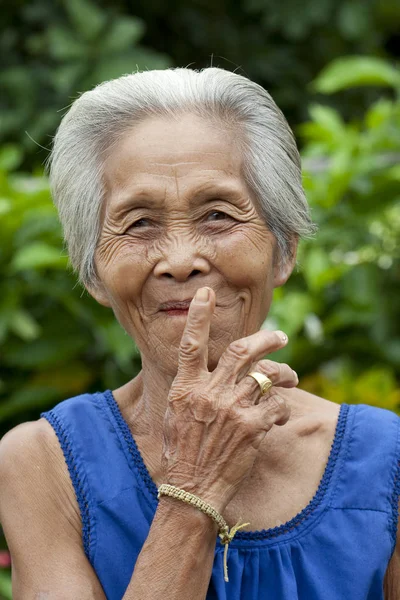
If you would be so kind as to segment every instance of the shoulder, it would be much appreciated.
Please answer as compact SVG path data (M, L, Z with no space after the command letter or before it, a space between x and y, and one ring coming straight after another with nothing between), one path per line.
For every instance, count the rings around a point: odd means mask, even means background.
M19 472L22 469L30 470L34 463L38 461L41 466L48 464L50 468L54 465L50 459L51 455L58 454L58 441L53 429L45 419L42 418L36 421L31 421L22 423L7 432L0 441L0 474L7 475L9 471L17 467Z
M340 404L322 398L299 388L293 389L280 389L280 394L288 400L291 408L291 417L288 423L290 429L292 429L296 437L302 437L316 434L318 438L323 438L329 444L336 428L341 408Z
M5 434L0 442L0 521L2 516L2 507L6 503L5 496L19 499L23 502L24 498L36 498L41 502L48 502L52 509L64 513L68 510L69 515L79 528L80 515L73 488L63 454L57 437L52 427L46 420L42 418L36 421L25 422L15 427ZM70 502L65 502L66 498L70 498Z

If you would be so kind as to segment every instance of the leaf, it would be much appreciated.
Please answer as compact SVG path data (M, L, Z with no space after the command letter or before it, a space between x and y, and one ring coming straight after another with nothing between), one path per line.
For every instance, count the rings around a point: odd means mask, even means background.
M372 27L372 21L374 17L373 12L365 9L365 3L361 0L350 0L347 2L341 2L339 6L338 17L338 22L339 28L344 38L355 41L368 35Z
M87 53L87 48L81 41L77 39L73 32L65 27L52 25L48 30L47 36L48 34L49 53L51 57L60 61L64 61L74 59L82 59Z
M386 174L387 178L395 181L399 181L400 183L400 164L396 164L398 165L395 165L389 169L387 169Z
M142 37L145 31L145 25L140 19L126 16L117 19L103 37L100 50L102 54L117 53L129 48L137 43Z
M60 364L69 362L75 357L79 355L88 345L87 336L71 335L63 329L61 334L61 326L58 340L53 337L47 336L43 336L29 343L9 343L2 351L2 359L3 363L21 369L41 369L53 367ZM71 327L75 324L70 323Z
M83 75L86 69L85 64L81 61L73 64L67 64L59 65L52 73L52 84L57 91L63 94L67 92L74 92L74 88L76 87L77 83Z
M107 14L93 2L89 0L64 0L63 4L69 16L75 31L85 40L92 41L97 37L105 26L107 21Z
M313 312L313 300L310 295L297 291L286 293L282 299L277 298L274 302L271 309L269 317L276 318L280 329L282 329L290 337L299 333L303 327L306 318L309 313Z
M309 251L304 260L304 272L305 278L309 286L313 290L319 290L334 278L334 275L329 257L322 248L314 248Z
M9 328L22 339L26 341L30 341L38 338L41 331L41 328L32 316L26 311L22 309L19 309L12 314L10 319Z
M7 571L4 572L0 571L0 593L4 600L12 600L12 593L11 574Z
M386 121L390 118L394 111L394 104L389 100L385 99L381 99L371 106L367 112L365 118L365 122L368 128L373 129L381 127Z
M138 351L132 339L124 330L116 320L112 320L102 326L98 325L98 331L102 338L103 343L106 347L107 353L112 355L118 363L121 368L127 368L132 362L133 357L138 356Z
M14 144L4 144L0 149L0 170L7 171L12 171L18 168L21 163L23 159L23 152L21 147Z
M150 50L144 49L136 46L131 52L123 52L103 59L94 70L90 77L85 80L84 87L89 88L101 82L110 80L126 74L130 74L138 70L153 69L163 69L168 67L172 64L170 60L166 55Z
M314 104L309 107L310 115L313 121L319 125L321 129L327 133L329 133L331 138L334 139L346 133L343 121L338 112L331 107Z
M349 57L343 57L335 60L326 67L312 84L312 88L317 92L328 94L334 93L345 89L362 86L381 86L400 87L400 74L399 70L393 67L386 61L376 57L351 56Z
M391 410L395 410L399 408L398 404L400 397L400 391L397 387L395 378L391 370L385 367L375 367L363 373L355 382L353 390L355 398L361 403L385 408Z
M84 363L76 361L69 361L67 370L64 365L37 372L33 377L30 382L31 387L46 388L54 390L60 396L67 396L76 395L85 391L92 381L95 375Z
M37 269L50 267L57 268L64 268L68 265L68 260L66 256L62 256L60 249L38 241L23 247L16 253L12 261L11 266L12 271L16 272L28 269Z
M17 415L25 411L35 409L39 412L46 407L57 399L58 395L54 389L45 387L39 388L22 387L7 400L0 402L0 422L4 421L12 416Z
M0 197L0 217L10 212L12 208L11 201L7 198Z

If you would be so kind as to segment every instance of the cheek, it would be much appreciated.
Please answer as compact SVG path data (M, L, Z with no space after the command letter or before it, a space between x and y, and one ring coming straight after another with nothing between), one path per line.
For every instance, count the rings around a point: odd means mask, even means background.
M218 246L217 258L221 270L227 278L233 280L238 287L249 288L260 286L264 287L267 281L273 278L273 245L270 235L263 235L257 232L253 235L247 232L243 233L237 232L229 238L224 239Z
M125 244L114 248L107 253L106 260L104 251L99 255L98 262L98 268L99 274L113 300L113 305L124 305L129 301L135 300L139 295L142 283L146 275L146 269L147 261L143 259L144 253L138 248L133 249L130 245Z

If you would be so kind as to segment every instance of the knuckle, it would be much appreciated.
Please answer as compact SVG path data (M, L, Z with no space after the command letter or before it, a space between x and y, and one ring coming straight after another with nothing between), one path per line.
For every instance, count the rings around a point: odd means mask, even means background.
M288 364L284 363L282 363L281 366L282 371L282 375L286 375L287 377L291 378L293 374L293 370L292 369Z
M231 357L239 359L244 360L248 359L250 355L248 346L246 340L236 340L228 346L228 353Z
M195 420L199 422L210 424L215 420L216 416L217 408L212 398L206 394L199 392L192 395L190 404L191 412Z
M200 342L195 335L191 332L187 332L183 337L181 342L180 349L180 353L183 355L192 355L197 353L200 349Z
M281 374L281 366L279 363L272 361L268 361L266 365L266 373L271 379L274 383L280 380Z
M242 438L246 439L250 439L254 437L255 433L255 426L251 418L246 410L239 410L235 409L233 418Z
M275 403L274 420L275 424L280 426L286 424L290 417L291 413L291 409L288 403L281 397L275 394L272 398L272 402Z
M267 402L267 405L270 411L273 412L282 413L287 411L288 407L288 405L286 401L280 396L276 394L271 394Z

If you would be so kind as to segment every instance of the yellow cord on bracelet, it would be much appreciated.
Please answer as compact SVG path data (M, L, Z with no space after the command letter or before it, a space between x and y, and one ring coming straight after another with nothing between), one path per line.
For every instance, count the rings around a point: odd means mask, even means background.
M239 524L241 519L240 518L236 525L235 525L229 530L227 526L225 531L219 533L219 537L221 538L221 541L224 545L224 556L223 560L224 572L224 580L229 583L228 575L227 562L227 558L228 546L231 541L238 530L247 525L250 525L250 523Z
M224 547L223 568L224 566L224 580L229 583L227 564L227 558L228 546L234 537L237 531L243 527L251 524L249 523L238 524L239 522L230 529L222 516L216 509L206 502L202 500L197 496L175 486L168 484L161 484L158 490L158 500L162 494L181 500L198 508L213 519L217 524L219 528L219 536Z

